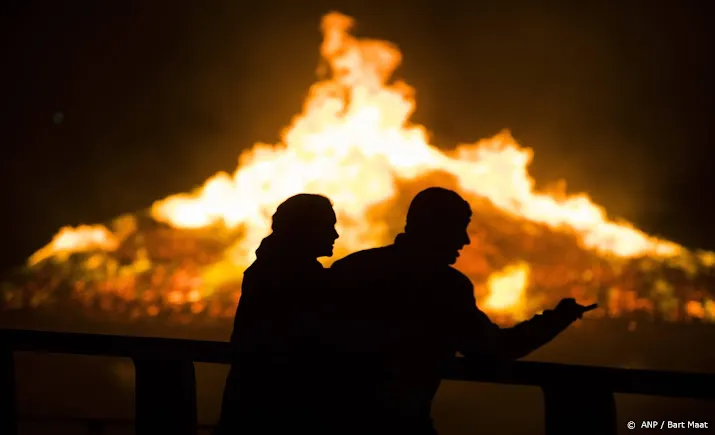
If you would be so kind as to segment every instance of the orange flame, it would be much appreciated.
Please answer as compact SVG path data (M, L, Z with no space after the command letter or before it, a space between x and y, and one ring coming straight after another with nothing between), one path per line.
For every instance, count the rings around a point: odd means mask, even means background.
M34 253L28 260L29 265L35 265L46 259L53 257L57 257L62 260L67 258L71 253L94 250L111 251L117 249L119 245L119 239L105 227L101 225L82 225L75 228L67 226L60 229L49 244Z
M365 217L370 206L395 197L395 180L413 179L432 171L443 171L455 176L462 190L488 199L504 210L553 227L567 226L579 232L586 247L625 257L645 254L658 255L674 255L682 252L681 246L651 237L628 224L609 222L604 211L583 194L557 199L547 194L535 192L534 181L526 171L533 155L531 149L521 148L507 131L472 145L461 145L449 155L430 145L425 128L408 122L416 106L412 88L400 81L391 82L390 78L402 57L395 46L387 42L357 39L348 33L353 23L349 17L331 13L322 20L325 38L320 52L332 70L332 77L313 86L302 113L285 132L282 143L275 146L260 144L240 156L238 169L231 176L221 173L208 180L203 187L192 193L175 195L155 203L152 208L153 216L174 226L194 228L221 223L230 227L244 225L247 235L238 246L239 262L245 264L253 260L252 251L270 227L270 215L279 203L289 196L304 191L320 192L333 199L338 213L353 222L353 228L342 227L340 242L344 250L355 250L384 242L384 225L380 222L367 222Z
M484 302L484 308L494 311L508 311L515 318L520 318L524 317L524 296L529 280L530 269L528 264L522 262L510 265L499 271L492 273L487 280L487 288L489 293Z
M243 235L226 254L225 267L218 266L205 271L203 283L223 281L230 274L236 275L253 261L255 248L270 231L270 218L277 205L289 196L301 192L322 193L332 198L337 213L339 237L335 256L389 242L389 228L387 218L368 214L373 207L396 199L398 182L416 179L436 171L447 174L455 179L460 190L469 196L486 198L505 213L576 234L582 247L612 258L647 256L671 261L683 267L714 260L711 253L695 256L677 244L650 236L628 223L609 220L605 211L585 194L555 196L537 190L527 169L533 157L532 150L520 146L507 131L471 144L460 144L451 152L444 152L431 144L425 127L409 122L416 105L413 89L405 83L391 78L401 61L401 52L390 42L355 38L350 32L354 20L336 12L323 17L322 27L324 38L320 51L329 68L329 77L312 85L302 111L282 134L281 142L275 145L259 143L239 156L237 168L233 174L218 173L193 192L173 195L152 204L151 213L154 218L176 228L192 229L217 227L240 228ZM86 250L116 250L116 237L105 227L62 228L52 242L29 259L31 265L51 256ZM529 265L520 264L494 275L489 281L490 294L486 304L495 309L519 309L529 277ZM186 295L172 294L168 303L179 303L187 299ZM705 307L692 305L688 311L705 316ZM196 286L187 286L193 294L189 299L195 303L198 299Z

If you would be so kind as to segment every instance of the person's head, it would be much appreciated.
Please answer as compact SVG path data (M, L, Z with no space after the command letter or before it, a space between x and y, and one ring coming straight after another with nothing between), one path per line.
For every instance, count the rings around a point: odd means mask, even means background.
M427 253L436 260L448 264L454 264L458 258L460 250L471 242L467 230L472 214L471 206L458 193L444 188L432 187L419 192L412 201L407 212L405 234L423 246Z
M331 201L326 197L321 195L304 193L292 196L279 205L272 219L272 226L273 234L284 239L291 241L294 249L298 248L306 254L315 257L332 256L334 242L339 237L335 228L336 222L336 215L333 209Z

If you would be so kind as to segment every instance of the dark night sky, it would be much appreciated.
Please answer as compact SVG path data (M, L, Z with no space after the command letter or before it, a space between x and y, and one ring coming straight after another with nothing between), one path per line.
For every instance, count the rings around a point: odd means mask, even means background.
M573 191L587 191L614 216L625 217L643 228L691 246L715 249L714 213L709 192L715 185L710 159L713 155L713 48L708 28L713 16L707 1L671 1L667 5L637 0L561 3L506 1L484 3L446 0L437 2L403 1L265 2L247 7L237 0L189 1L24 1L4 6L5 74L3 100L8 104L4 132L2 204L6 205L2 265L19 263L63 225L101 221L127 211L138 210L171 193L189 190L219 170L233 170L240 150L256 141L276 141L279 130L298 112L308 86L313 82L320 36L318 28L321 15L333 9L355 16L360 35L394 41L406 56L398 75L416 87L418 102L416 120L428 126L439 143L470 142L509 127L520 142L535 149L533 173L539 183L565 178ZM66 114L62 126L52 123L56 111Z

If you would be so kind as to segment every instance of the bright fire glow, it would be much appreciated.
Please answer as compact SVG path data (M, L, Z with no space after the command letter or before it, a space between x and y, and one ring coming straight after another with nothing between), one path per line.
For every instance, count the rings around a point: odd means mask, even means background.
M507 267L490 275L487 281L488 296L484 302L484 308L499 311L506 310L511 311L514 317L523 317L523 310L518 310L525 299L524 296L529 280L529 265L525 263L517 263Z
M270 218L279 203L297 192L323 193L333 200L338 216L340 238L336 247L336 257L349 252L391 242L387 216L368 213L377 205L397 202L397 182L415 180L436 172L444 174L445 183L456 183L459 190L469 198L486 198L503 212L525 220L546 225L554 230L574 233L582 247L605 257L618 259L645 256L661 259L691 258L690 254L679 245L647 235L630 224L609 220L604 209L593 202L586 194L556 195L538 191L527 169L533 157L532 150L519 145L507 131L472 144L461 144L448 153L431 144L425 127L411 123L410 118L416 107L413 89L401 81L392 79L392 74L401 62L401 52L390 42L355 38L350 32L353 22L351 18L333 12L323 18L324 39L319 51L331 69L329 76L313 85L301 112L284 132L280 143L273 145L259 143L239 156L237 168L233 174L218 173L193 192L173 195L153 204L150 211L154 219L182 229L240 229L243 236L226 252L223 263L231 267L213 267L204 271L203 280L182 286L184 293L170 293L169 303L191 302L198 305L204 291L200 289L202 282L222 282L229 268L234 276L253 261L255 248L270 231ZM50 256L90 250L115 250L118 242L112 231L100 226L63 228L53 241L30 258L30 263L35 264ZM528 264L520 263L494 273L488 280L485 306L500 311L521 310L531 272ZM714 308L692 301L686 309L694 315L704 316Z
M76 228L67 226L60 229L49 244L34 253L28 260L29 264L34 265L46 259L54 256L60 259L66 259L71 253L94 250L113 251L119 246L119 241L114 234L102 225L83 225Z
M320 51L332 69L331 79L314 84L301 114L285 132L282 143L275 146L259 144L240 156L238 169L231 175L220 173L208 180L204 186L192 193L175 195L155 203L152 209L155 218L178 227L203 227L219 223L232 227L244 225L248 233L238 247L239 263L246 264L253 260L253 250L270 227L270 216L280 202L294 194L305 191L325 194L333 200L339 215L355 224L349 228L342 228L340 244L349 251L375 245L383 240L383 224L366 220L369 207L395 197L395 179L413 179L432 171L443 171L456 177L462 190L489 199L500 208L535 221L558 227L567 226L579 231L585 246L621 256L677 254L682 248L672 243L655 239L629 225L610 222L603 208L596 205L584 194L558 199L548 194L535 192L534 183L527 170L533 156L532 150L520 147L507 131L472 145L461 145L449 155L430 145L425 127L408 122L416 106L412 88L400 81L390 82L391 75L401 61L401 54L395 46L387 42L357 39L348 33L353 23L349 17L333 13L323 19L325 37Z

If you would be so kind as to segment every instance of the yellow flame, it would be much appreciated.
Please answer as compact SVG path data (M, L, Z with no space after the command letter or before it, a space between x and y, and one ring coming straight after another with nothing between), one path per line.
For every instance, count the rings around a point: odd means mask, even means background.
M388 217L369 213L378 204L392 204L397 207L398 182L417 179L429 174L442 173L445 185L455 181L464 196L486 198L508 214L575 234L583 247L614 258L645 256L674 259L674 264L687 264L696 261L715 264L715 253L701 253L695 256L677 244L650 236L626 222L615 222L585 194L568 195L537 191L528 170L534 151L519 145L507 131L471 144L459 144L453 151L445 152L431 143L425 127L409 122L416 106L413 88L391 76L402 60L399 49L389 42L356 38L350 32L354 20L336 12L323 17L322 28L325 37L319 51L328 67L328 77L312 85L302 111L282 134L280 143L273 145L259 143L239 156L237 169L232 173L217 173L195 191L170 196L153 204L150 210L153 218L177 228L191 229L218 226L241 229L242 236L225 258L206 270L201 282L216 287L230 275L234 277L253 261L255 248L270 231L270 219L277 206L288 197L299 192L320 193L332 198L338 217L339 237L335 256L389 242ZM49 257L96 249L110 251L117 248L119 236L101 226L65 228L46 246L32 256L28 263L35 264ZM496 308L517 305L529 278L529 265L519 264L490 278L490 305ZM195 283L182 284L194 295L188 300L196 302L200 290ZM168 298L171 304L186 301L186 295L172 293ZM705 306L689 305L687 309L697 315L705 315ZM134 222L127 222L127 231L132 231Z
M678 245L651 237L628 224L609 222L603 208L596 205L584 193L559 199L534 190L534 181L526 171L533 155L530 149L520 147L507 131L468 146L461 145L449 155L430 145L425 128L408 122L415 108L412 88L400 81L390 81L391 75L401 61L401 53L389 42L357 39L349 33L353 20L340 14L330 14L323 19L324 41L320 51L333 72L330 79L318 82L312 88L301 115L297 116L282 138L282 143L272 146L260 144L240 156L238 169L231 175L220 172L193 193L175 195L155 203L152 209L154 217L177 227L192 228L221 223L230 227L245 225L247 235L237 248L238 263L250 263L256 245L269 230L271 213L282 200L296 193L307 191L326 194L333 200L339 215L353 223L341 229L340 247L347 252L384 242L384 222L368 222L366 218L368 209L375 204L395 197L395 180L413 179L432 171L443 171L456 177L463 191L485 197L504 210L555 227L568 227L579 232L584 246L620 256L650 255L675 255L683 249Z
M105 227L101 225L83 225L76 228L69 227L69 226L61 228L50 243L33 254L28 260L28 264L33 265L53 256L65 259L72 253L94 250L109 251L117 250L120 241Z
M522 311L525 292L529 281L530 268L527 263L520 262L515 264L509 265L501 270L493 273L488 277L487 284L488 294L484 302L484 307L496 311L508 311L513 314Z

